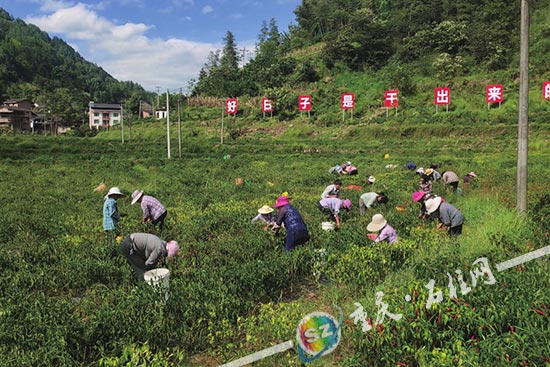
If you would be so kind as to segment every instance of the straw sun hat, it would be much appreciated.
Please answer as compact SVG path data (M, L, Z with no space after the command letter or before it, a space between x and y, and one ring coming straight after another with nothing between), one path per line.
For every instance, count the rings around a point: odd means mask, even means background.
M131 205L133 205L138 202L138 200L142 197L143 193L143 191L139 190L135 190L132 194L132 200Z
M105 200L111 195L115 195L124 196L124 195L118 187L111 187L107 193L104 198Z
M436 211L439 207L442 201L442 198L438 196L436 197L431 198L427 200L426 200L425 204L426 210L428 214L431 214Z
M274 210L274 209L267 205L265 205L258 209L258 213L263 214L268 214L273 212Z
M387 220L384 218L382 214L376 214L372 217L372 221L367 225L367 230L372 232L376 232L383 228L387 223Z

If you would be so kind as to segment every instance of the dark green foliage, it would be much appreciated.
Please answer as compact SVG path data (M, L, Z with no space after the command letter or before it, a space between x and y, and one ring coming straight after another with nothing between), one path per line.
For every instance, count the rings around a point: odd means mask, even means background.
M4 10L0 9L0 88L0 95L6 94L8 98L26 98L41 105L43 110L36 111L43 116L46 110L49 118L66 126L79 126L87 121L85 111L89 101L104 103L122 103L128 98L128 110L137 114L138 100L151 100L151 93L147 93L142 87L133 82L119 82L98 66L87 61L65 42L57 37L50 38L47 33L40 31L36 26L27 24L21 20L11 18Z

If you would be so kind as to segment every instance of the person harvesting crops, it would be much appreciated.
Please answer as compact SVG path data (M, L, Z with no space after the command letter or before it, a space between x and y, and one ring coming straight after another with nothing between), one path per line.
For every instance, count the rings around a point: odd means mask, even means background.
M382 214L375 214L372 218L371 222L367 226L367 230L371 232L378 232L378 234L373 234L373 237L368 237L377 243L384 241L388 242L389 244L393 244L398 241L398 237L396 232L394 228L389 225L387 221Z
M285 251L291 251L297 246L306 243L310 238L308 230L306 225L297 209L290 204L288 196L279 196L274 206L278 211L277 220L273 228L275 233L278 232L283 224L286 230L285 247Z
M264 223L263 231L264 229L264 231L271 227L275 224L275 218L273 214L274 209L267 205L265 205L258 209L258 214L250 221L254 222L259 221Z
M338 198L340 193L340 190L342 185L342 181L340 180L335 180L333 184L327 186L324 190L321 196L321 199L323 199L331 197Z
M159 200L152 196L148 195L144 195L144 191L136 190L132 194L132 199L131 206L139 202L141 204L141 208L143 212L143 223L150 222L154 225L159 225L159 229L162 230L163 228L165 219L167 215L167 211L163 204Z
M167 242L161 239L157 235L146 233L133 233L123 239L120 245L120 249L122 253L126 258L128 263L132 266L135 276L138 281L143 281L145 272L155 268L157 264L162 258L173 259L179 255L179 246L177 242L173 240Z
M465 218L463 214L455 207L448 203L443 201L441 197L434 197L426 200L425 205L427 213L439 219L439 223L436 229L444 229L449 235L454 236L461 234L463 225Z
M349 212L352 204L351 200L348 199L342 200L338 198L327 198L319 201L317 205L320 210L324 213L328 215L328 219L332 221L333 219L336 223L336 227L339 228L341 221L340 216L340 212L343 208Z
M442 179L445 185L447 185L451 187L452 192L456 192L458 188L459 181L459 177L458 176L455 172L450 171L446 171L442 173Z
M376 193L378 192L368 192L361 195L359 201L359 205L360 215L364 215L366 209L370 209L376 204L385 204L390 200L384 192Z
M103 212L103 227L105 231L112 235L113 239L116 232L118 223L121 217L123 217L127 214L118 212L117 201L120 198L125 196L118 187L111 187L108 192L104 197Z

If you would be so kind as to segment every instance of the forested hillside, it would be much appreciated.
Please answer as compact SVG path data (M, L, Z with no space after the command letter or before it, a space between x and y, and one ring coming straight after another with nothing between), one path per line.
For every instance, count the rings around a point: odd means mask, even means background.
M193 94L222 97L265 96L278 101L277 109L282 115L289 104L294 108L296 90L315 91L316 113L322 111L328 99L340 94L337 88L354 87L366 90L373 84L381 83L386 87L396 88L410 96L419 94L426 80L440 85L461 86L466 79L487 80L498 74L501 82L510 83L519 76L520 1L503 0L488 1L454 0L304 0L295 10L297 24L293 25L285 33L279 30L275 19L265 23L259 34L255 58L242 68L238 67L241 61L235 49L236 41L230 31L226 36L224 49L210 55L195 84ZM530 30L530 69L532 76L541 77L548 72L548 55L550 51L550 12L547 1L535 0L530 2L531 23Z
M68 125L79 125L85 117L84 112L89 101L108 103L120 103L124 100L132 99L136 103L126 103L137 108L139 100L148 100L148 93L139 85L130 81L121 82L115 79L100 67L87 61L65 42L57 37L52 38L35 26L13 18L4 10L0 8L0 97L9 98L29 98L34 102L48 107L52 114L58 116L61 123Z

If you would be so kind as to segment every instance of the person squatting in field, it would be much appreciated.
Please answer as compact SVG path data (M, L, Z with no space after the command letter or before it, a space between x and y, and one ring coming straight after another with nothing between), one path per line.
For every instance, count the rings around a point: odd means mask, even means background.
M326 198L319 201L317 205L321 212L328 215L329 221L336 221L336 227L339 228L341 223L340 214L341 209L346 209L349 213L352 203L349 199L342 200L338 198Z
M283 224L286 230L285 247L285 251L291 251L297 246L304 244L310 239L309 233L306 225L297 209L290 204L288 196L279 196L274 206L278 211L277 220L273 228L275 233L278 232Z
M144 195L144 191L136 190L132 194L132 199L131 206L139 202L143 213L143 223L150 222L154 225L159 225L159 229L162 231L164 224L165 219L167 215L167 211L163 204L159 200L152 196L148 195Z
M152 234L146 233L132 233L121 241L120 248L122 254L126 257L127 261L133 268L135 276L138 281L143 281L145 272L155 268L157 264L162 258L173 259L179 255L179 244L174 240L167 242Z

